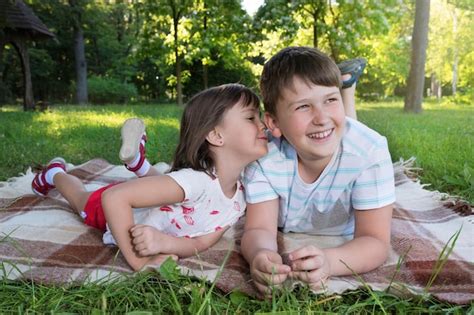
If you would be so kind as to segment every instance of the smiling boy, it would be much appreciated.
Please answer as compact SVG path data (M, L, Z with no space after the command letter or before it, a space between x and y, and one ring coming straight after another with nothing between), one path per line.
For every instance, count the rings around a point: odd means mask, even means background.
M395 200L393 170L386 139L355 119L355 108L351 98L344 105L341 93L341 74L335 63L327 56L316 49L305 47L289 47L280 51L265 64L260 84L265 110L265 123L271 134L268 155L247 167L244 179L247 203L247 216L242 243L242 251L250 266L251 275L258 290L263 293L268 293L271 286L277 286L290 277L307 283L313 288L319 288L328 277L369 271L379 266L386 260L390 246L390 232L392 205ZM276 239L278 230L285 232L298 232L322 235L347 235L351 239L340 246L332 248L320 248L317 243L294 250L288 255L289 261L285 265L278 251ZM353 72L347 83L342 85L342 93L354 93L355 83L361 71Z

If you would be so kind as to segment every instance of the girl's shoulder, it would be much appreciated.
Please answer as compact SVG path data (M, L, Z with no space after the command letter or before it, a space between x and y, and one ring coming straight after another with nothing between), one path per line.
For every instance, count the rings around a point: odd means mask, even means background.
M170 172L166 174L174 179L182 179L188 181L196 181L204 183L206 182L210 182L213 180L212 177L205 172L203 171L199 171L189 168L184 168L182 169Z

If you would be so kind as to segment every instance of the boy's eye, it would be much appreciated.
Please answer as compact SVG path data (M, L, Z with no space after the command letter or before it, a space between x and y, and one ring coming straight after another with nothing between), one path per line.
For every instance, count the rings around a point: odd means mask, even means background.
M296 107L296 110L300 110L308 108L310 106L307 104L302 104L304 105L300 105Z
M329 103L335 102L339 100L336 98L330 98L326 101Z
M254 116L250 116L252 117L248 117L247 119L252 121L256 119L255 118Z

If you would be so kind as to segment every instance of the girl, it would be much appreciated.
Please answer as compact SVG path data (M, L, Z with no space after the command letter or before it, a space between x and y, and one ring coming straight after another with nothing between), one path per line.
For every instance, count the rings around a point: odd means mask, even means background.
M206 249L216 243L226 228L234 223L243 215L246 206L240 177L244 167L267 153L267 140L259 114L259 99L250 89L238 84L228 84L206 90L193 97L186 106L182 117L179 143L176 150L171 170L168 174L156 176L156 171L147 166L143 140L138 146L130 145L130 139L136 138L145 140L144 127L139 120L128 120L122 131L123 143L120 155L123 159L132 156L132 160L126 167L143 177L126 182L104 187L94 192L88 192L78 178L66 173L64 160L57 158L51 161L43 171L35 176L32 184L33 192L45 196L51 188L57 188L88 225L104 230L109 230L127 261L134 270L139 270L147 265L158 264L165 258L164 254L186 257ZM160 207L149 211L141 224L134 225L134 208L143 208Z

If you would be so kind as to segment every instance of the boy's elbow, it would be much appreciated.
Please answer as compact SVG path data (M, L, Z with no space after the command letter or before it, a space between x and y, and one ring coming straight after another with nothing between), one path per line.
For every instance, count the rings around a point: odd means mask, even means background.
M381 264L385 263L387 260L389 256L391 250L391 246L390 241L386 242L386 241L379 240L380 244L380 248L378 252L379 252Z

